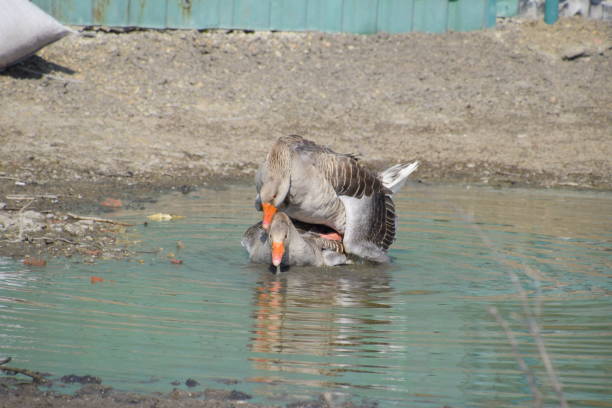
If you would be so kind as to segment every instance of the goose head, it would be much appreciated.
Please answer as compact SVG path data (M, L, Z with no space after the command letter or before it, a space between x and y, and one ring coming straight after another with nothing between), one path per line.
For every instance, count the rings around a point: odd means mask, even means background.
M268 230L274 216L283 204L288 195L290 184L290 180L288 172L278 173L269 171L259 193L263 212L263 217L262 224L264 229Z
M280 265L286 249L290 240L290 235L292 223L288 216L282 212L277 212L273 217L270 225L268 234L271 247L272 257L272 264L277 267Z

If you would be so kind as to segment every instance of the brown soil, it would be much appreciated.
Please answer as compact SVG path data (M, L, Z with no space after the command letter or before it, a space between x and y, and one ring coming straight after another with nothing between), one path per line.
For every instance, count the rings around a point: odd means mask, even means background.
M65 212L96 213L105 209L99 204L108 197L122 200L123 206L143 206L163 191L176 188L188 193L193 187L250 179L269 146L281 135L297 133L341 152L357 153L370 165L381 167L400 161L419 160L423 163L415 177L426 182L451 182L612 190L612 25L573 17L549 26L539 21L505 20L496 29L469 33L385 35L360 36L313 33L269 33L174 31L134 31L121 33L100 29L69 37L42 50L38 55L0 74L0 214L11 220L23 219L23 206L49 216L42 231L25 233L22 229L0 230L0 255L23 256L124 254L107 228L65 225L76 222ZM95 405L83 400L63 401L31 392L29 406L114 406L103 394ZM24 397L0 386L0 407L24 406ZM83 235L69 233L75 227L88 229ZM50 236L51 224L63 225Z

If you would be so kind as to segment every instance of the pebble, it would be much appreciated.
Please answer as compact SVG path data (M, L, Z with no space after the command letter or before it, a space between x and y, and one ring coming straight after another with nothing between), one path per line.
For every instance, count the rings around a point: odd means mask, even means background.
M563 60L574 60L578 58L587 56L588 54L586 48L581 46L570 48L563 52L562 57Z
M190 378L185 381L185 385L188 387L194 387L201 384L199 382L191 378Z

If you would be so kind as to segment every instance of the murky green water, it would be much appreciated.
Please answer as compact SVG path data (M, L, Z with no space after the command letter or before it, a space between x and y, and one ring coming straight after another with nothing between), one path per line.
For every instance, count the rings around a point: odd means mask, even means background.
M523 318L523 305L508 272L517 274L530 299L540 298L542 336L571 406L612 406L612 194L411 186L395 198L401 223L398 238L390 253L395 261L386 267L350 266L327 270L296 268L275 278L264 266L250 265L239 243L243 230L259 218L252 205L253 188L236 186L224 191L202 190L187 196L171 195L141 211L117 211L114 218L142 223L145 215L160 211L185 215L186 219L134 227L128 239L142 240L139 249L165 248L160 254L141 253L141 262L105 261L92 265L73 260L53 260L46 268L29 268L8 259L0 260L0 354L13 356L15 365L53 373L56 377L71 373L99 375L107 385L134 391L170 391L174 380L196 379L204 387L237 389L253 394L257 400L282 404L331 391L378 400L381 406L424 407L523 406L533 404L530 389L502 329L486 310L495 305L510 325L524 359L534 373L548 404L557 401L534 341ZM169 251L185 262L181 265L170 264L166 256ZM90 276L104 277L104 282L91 284ZM240 381L229 386L222 383L228 379ZM186 245L181 250L175 246L178 239Z

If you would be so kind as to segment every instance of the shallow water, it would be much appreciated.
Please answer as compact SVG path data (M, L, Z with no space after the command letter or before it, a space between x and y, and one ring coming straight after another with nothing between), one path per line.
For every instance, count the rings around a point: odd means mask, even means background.
M133 261L102 261L91 265L76 259L52 260L46 268L30 268L8 259L0 259L0 354L13 356L13 365L52 373L56 377L71 373L98 375L107 384L127 391L170 391L174 380L197 379L202 387L237 389L252 394L256 401L284 404L332 390L340 400L347 395L379 401L381 406L414 407L531 406L532 397L526 376L520 370L505 333L486 310L494 305L510 325L521 354L534 375L548 405L558 401L526 322L521 297L510 276L518 276L541 326L541 335L571 406L612 406L612 308L610 279L612 268L612 194L521 190L505 190L409 185L396 199L401 228L390 252L394 262L385 266L355 265L330 269L294 268L277 278L263 265L250 265L239 243L243 231L259 217L252 205L253 187L234 186L225 191L203 190L187 195L170 195L140 211L119 211L112 218L138 223L125 239L142 241L137 247L145 252L163 247L160 253L142 253ZM142 223L147 214L161 211L187 216L179 221ZM167 258L169 251L185 263L173 266ZM91 276L99 276L106 281L92 284Z

